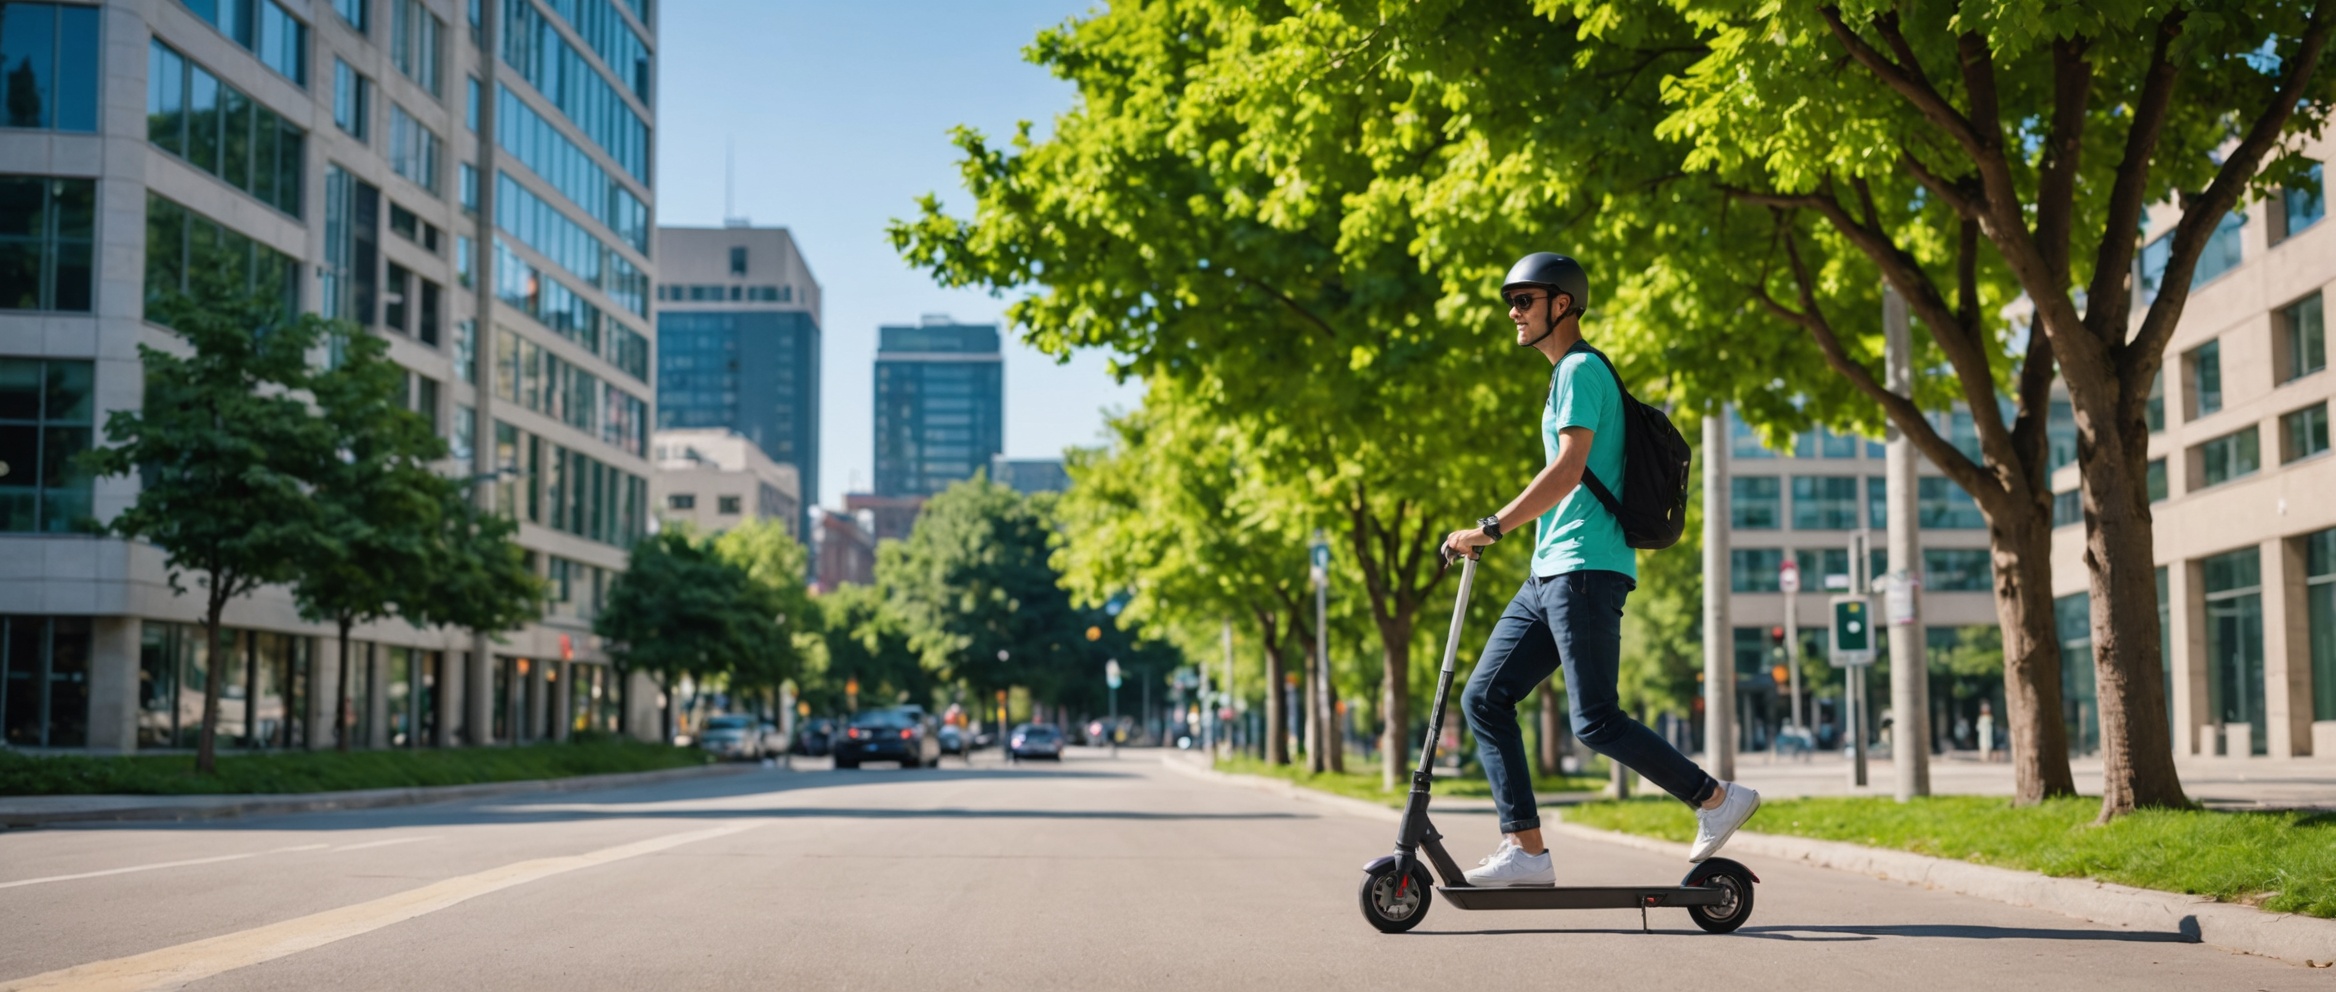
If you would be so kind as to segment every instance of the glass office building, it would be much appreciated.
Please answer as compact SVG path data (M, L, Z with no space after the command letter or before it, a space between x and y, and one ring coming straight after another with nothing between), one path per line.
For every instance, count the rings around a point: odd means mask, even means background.
M927 316L921 324L880 327L880 342L875 368L875 495L882 497L918 497L931 495L988 467L1003 448L1003 371L998 327L960 324L944 316Z
M5 3L0 42L10 66L0 137L17 151L0 190L0 463L25 468L0 477L0 557L39 565L0 576L0 737L15 746L123 751L190 744L207 683L221 682L220 736L232 747L415 747L539 739L616 725L621 688L590 632L592 614L647 522L648 434L655 420L651 385L656 15L649 0L155 0L140 2ZM284 588L261 588L229 608L230 636L212 646L187 626L201 600L171 593L155 550L94 533L138 498L136 477L91 478L75 466L111 412L136 407L144 387L136 346L171 333L157 317L210 266L295 309L350 321L385 337L405 379L404 400L448 441L447 474L484 477L479 497L520 520L519 540L555 597L540 620L496 636L388 622L357 627L345 685L332 628L302 619Z

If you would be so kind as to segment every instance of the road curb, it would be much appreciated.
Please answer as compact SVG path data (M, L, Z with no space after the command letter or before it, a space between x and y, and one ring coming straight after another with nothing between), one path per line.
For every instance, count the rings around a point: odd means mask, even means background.
M0 827L32 827L80 823L193 821L263 815L383 808L534 793L550 793L633 786L744 773L761 769L755 765L710 765L664 770L430 787L413 787L305 794L175 797L180 802L84 809L31 810L6 808L7 799L0 799ZM56 797L96 799L120 797Z
M2200 898L2083 879L2055 878L2034 873L1845 843L1740 831L1728 842L1730 854L1750 854L2058 913L2087 921L2178 934L2192 942L2322 969L2336 962L2336 920L2272 912ZM1267 777L1221 772L1175 755L1163 755L1164 765L1194 777L1253 788L1386 822L1401 818L1397 810ZM1544 823L1544 831L1684 858L1689 845L1558 821Z

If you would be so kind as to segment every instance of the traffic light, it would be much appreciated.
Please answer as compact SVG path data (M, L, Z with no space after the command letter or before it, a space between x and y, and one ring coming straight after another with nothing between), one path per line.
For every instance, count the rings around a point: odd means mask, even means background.
M1786 657L1785 644L1786 632L1784 626L1773 626L1769 632L1769 645L1772 658L1780 659Z
M1102 632L1099 626L1090 626L1085 633L1086 639L1092 642L1099 641L1102 635Z

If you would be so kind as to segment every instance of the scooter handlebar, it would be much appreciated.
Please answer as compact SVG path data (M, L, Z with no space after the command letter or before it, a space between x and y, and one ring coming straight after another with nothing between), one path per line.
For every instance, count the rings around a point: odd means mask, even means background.
M1456 658L1461 636L1467 603L1472 589L1474 573L1478 563L1478 554L1472 553L1463 558L1462 573L1441 667L1442 673L1453 673L1456 669Z

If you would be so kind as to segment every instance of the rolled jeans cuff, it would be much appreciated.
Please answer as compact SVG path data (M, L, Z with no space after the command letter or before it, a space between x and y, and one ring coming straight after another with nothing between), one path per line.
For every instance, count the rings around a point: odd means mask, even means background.
M1537 815L1529 818L1516 820L1504 821L1500 824L1499 829L1503 834L1540 829L1541 823Z

